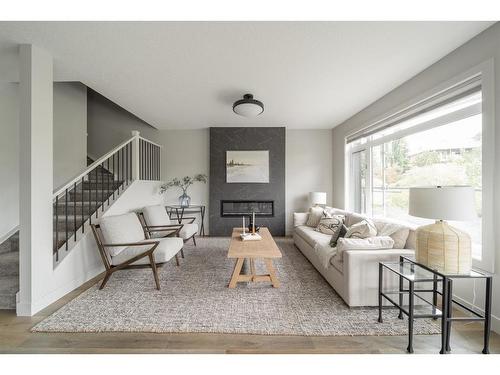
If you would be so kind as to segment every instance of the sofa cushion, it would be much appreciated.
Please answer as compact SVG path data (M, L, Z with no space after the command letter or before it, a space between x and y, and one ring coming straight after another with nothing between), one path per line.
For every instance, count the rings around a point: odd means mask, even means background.
M341 260L343 259L343 252L350 250L377 250L392 249L394 244L394 240L388 236L375 236L377 237L361 238L340 238L337 243L337 256L340 256Z
M347 227L350 227L364 220L372 220L366 215L355 213L348 213L346 216L346 218L345 223Z
M99 221L100 227L103 237L104 243L107 244L134 243L142 241L145 239L144 231L136 213L128 213L126 214L102 217ZM117 255L127 247L125 246L121 247L105 247L108 254L113 257Z
M293 223L294 227L303 226L301 225L306 225L308 219L309 213L299 212L301 213L293 213Z
M309 213L308 218L306 224L307 226L315 228L318 226L320 220L323 216L325 210L321 207L312 207L309 209Z
M365 219L361 221L348 227L347 234L346 232L345 238L359 238L363 239L364 238L373 237L377 235L377 230L373 222L369 219Z
M170 225L171 221L166 210L164 206L160 205L154 205L150 206L144 207L142 211L146 225L151 226L155 226Z
M153 241L159 241L159 244L153 252L155 263L163 263L169 260L183 248L183 239L176 237L165 238L156 239ZM152 245L145 245L143 246L133 246L127 247L117 255L111 258L111 264L116 265L120 264L129 259L151 248ZM150 264L149 257L144 257L133 263L133 265Z
M295 232L306 242L312 247L315 248L318 246L329 246L329 243L331 236L316 231L312 228L308 226L300 226L295 228Z

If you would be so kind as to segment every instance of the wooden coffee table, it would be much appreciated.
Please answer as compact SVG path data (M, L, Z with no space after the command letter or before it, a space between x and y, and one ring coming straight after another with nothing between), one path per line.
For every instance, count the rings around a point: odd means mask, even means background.
M276 271L271 260L275 258L281 258L282 255L271 234L266 227L261 227L259 231L262 240L256 241L244 241L239 237L242 232L242 228L233 228L232 237L228 253L228 258L233 258L237 259L231 279L229 283L229 288L235 288L238 282L257 282L270 281L273 287L278 288L280 283L276 275ZM267 268L268 274L256 275L254 259L263 259ZM248 259L250 267L250 274L241 274L241 270L245 259Z

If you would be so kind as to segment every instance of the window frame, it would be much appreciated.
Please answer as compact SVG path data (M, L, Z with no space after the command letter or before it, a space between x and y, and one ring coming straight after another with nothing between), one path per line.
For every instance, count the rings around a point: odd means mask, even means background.
M445 89L474 76L481 76L481 82L482 102L422 123L357 145L347 144L348 135L345 140L345 159L346 163L345 184L345 207L351 211L354 206L354 197L350 194L349 183L353 181L352 154L361 151L365 150L366 156L367 178L366 185L367 193L366 206L368 215L372 215L372 152L372 148L393 140L450 123L482 112L482 242L481 259L473 258L473 267L490 272L494 272L495 251L494 242L494 160L495 154L494 131L494 71L492 58L428 91L414 100L398 107L362 127L367 129L371 125L391 116L428 98Z

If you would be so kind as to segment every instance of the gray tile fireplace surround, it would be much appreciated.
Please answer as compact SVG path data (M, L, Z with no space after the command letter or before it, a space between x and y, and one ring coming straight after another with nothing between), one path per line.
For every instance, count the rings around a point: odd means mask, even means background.
M221 216L221 200L273 201L274 209L274 216L257 216L256 225L268 227L274 236L284 236L285 230L285 127L231 127L227 128L214 127L210 129L210 171L209 220L210 236L230 236L233 227L241 226L241 217ZM269 150L269 183L226 183L226 150Z

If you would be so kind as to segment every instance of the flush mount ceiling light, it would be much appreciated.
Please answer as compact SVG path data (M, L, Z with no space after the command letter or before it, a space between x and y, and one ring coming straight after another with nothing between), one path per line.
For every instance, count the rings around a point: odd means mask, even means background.
M233 105L233 111L237 114L246 117L254 117L260 115L264 110L264 106L262 102L258 100L254 99L252 94L245 94L242 99L236 101Z

